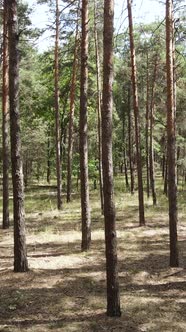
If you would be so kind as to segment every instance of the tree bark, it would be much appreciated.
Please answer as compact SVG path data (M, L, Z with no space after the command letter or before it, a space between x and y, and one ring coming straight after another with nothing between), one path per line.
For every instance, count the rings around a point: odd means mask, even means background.
M12 173L13 189L13 202L14 224L14 272L24 272L28 271L27 252L26 248L25 225L24 197L23 178L23 170L21 156L21 142L20 131L19 108L19 62L18 39L18 28L17 5L17 1L13 0L8 0L9 12L8 30L9 34L9 89L10 111L10 124L11 146Z
M126 186L127 190L129 188L128 175L127 165L126 150L127 150L126 147L126 135L125 130L126 120L125 109L123 109L123 161L124 165L125 181Z
M80 167L81 189L81 204L82 226L82 242L81 246L83 252L90 248L91 240L91 225L89 197L88 166L88 149L87 116L87 99L88 77L88 0L82 0L82 29L81 52L81 71L80 94Z
M70 110L69 119L68 140L68 154L67 175L67 202L71 201L72 181L72 168L73 148L73 141L74 121L75 101L76 78L77 71L78 57L78 49L79 45L78 34L79 27L78 23L79 11L79 7L78 5L77 16L77 21L76 32L75 41L74 56L72 72L71 86L70 91Z
M112 103L113 105L112 96L113 72L113 21L114 7L113 0L104 0L104 21L103 44L104 49L103 62L104 65L103 70L103 95L102 118L102 155L103 177L104 207L105 232L106 254L107 289L107 316L121 316L120 305L119 285L118 272L117 249L116 226L115 208L113 194L113 172L112 149Z
M146 169L147 187L147 195L148 199L150 195L149 176L149 63L148 50L147 52L147 82L146 99L146 138L145 136L146 142Z
M100 195L101 207L102 215L104 212L104 207L103 188L103 179L102 160L102 142L101 123L101 84L100 65L99 47L98 43L97 26L96 16L97 8L97 0L94 0L94 34L95 44L96 64L96 69L97 89L97 107L98 127L98 151L99 171L99 177Z
M126 149L124 146L123 155L124 161L124 165L125 179L126 188L128 189L129 187L128 176L127 161L126 153Z
M158 59L158 55L156 54L154 69L153 77L152 82L151 105L150 103L150 144L149 148L150 152L149 154L150 168L150 181L152 193L153 203L154 207L157 203L156 193L155 186L155 178L154 161L154 157L153 138L153 134L154 116L154 101L155 85L157 73Z
M167 196L168 192L168 160L167 155L166 153L165 162L165 168L164 183L164 189L163 193Z
M50 184L51 176L51 145L50 138L51 130L49 125L48 131L47 146L47 183Z
M138 183L138 187L139 209L139 222L140 226L145 226L144 207L143 184L142 173L141 149L140 144L140 137L139 116L138 94L137 85L137 81L136 62L135 49L134 45L133 28L132 13L131 4L131 0L127 0L129 27L130 47L131 57L132 79L133 97L135 124L135 133L136 149L137 165Z
M9 71L8 56L8 12L9 14L8 8L8 4L7 0L4 0L3 21L3 83L2 90L3 94L2 99L2 139L3 143L2 147L3 161L3 229L9 228L9 137L8 139L9 131L9 86L8 82L9 78L8 71Z
M133 158L133 154L132 137L132 126L131 109L131 86L129 83L128 92L128 153L129 157L130 175L130 189L132 196L134 193L134 173Z
M173 4L172 0L166 0L166 56L167 78L167 145L168 167L168 189L169 211L169 220L170 242L170 266L175 267L179 266L178 250L177 237L177 195L176 172L176 139L175 126L176 120L175 115L174 84L173 61L173 33L174 35L173 26Z
M61 164L60 135L60 124L59 103L59 24L60 26L59 17L59 0L56 0L56 15L55 46L55 60L54 71L55 91L55 126L56 134L55 132L56 138L56 166L57 186L57 206L59 210L62 209L62 191L61 170Z

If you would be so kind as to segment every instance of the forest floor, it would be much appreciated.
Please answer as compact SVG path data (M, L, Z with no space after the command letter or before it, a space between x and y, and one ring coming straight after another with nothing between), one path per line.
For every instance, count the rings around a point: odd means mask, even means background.
M30 271L26 273L13 273L13 229L4 231L0 230L0 331L15 332L21 331L38 332L58 331L63 332L120 332L138 332L142 331L157 332L173 331L177 332L186 331L186 222L185 218L186 212L184 196L184 190L179 195L179 222L178 227L180 259L180 268L169 268L169 242L167 200L163 195L159 194L157 207L152 207L151 200L146 201L146 227L138 227L138 216L137 195L132 196L127 193L117 192L116 199L119 269L122 316L118 318L107 318L106 313L105 261L104 250L104 231L103 220L97 200L98 192L91 191L92 233L92 243L91 250L86 253L81 253L81 229L80 204L78 196L74 195L72 203L68 205L64 203L63 211L59 212L55 209L55 197L50 189L41 187L26 193L26 217L28 256Z

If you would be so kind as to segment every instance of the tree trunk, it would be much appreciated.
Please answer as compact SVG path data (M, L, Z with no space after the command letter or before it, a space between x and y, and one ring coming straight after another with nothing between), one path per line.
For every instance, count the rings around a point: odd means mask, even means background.
M149 177L149 63L148 50L147 52L147 83L146 100L146 138L146 169L147 187L147 196L149 199L150 194Z
M125 113L125 108L123 111L123 160L124 164L125 180L126 187L127 189L129 188L128 175L127 165L126 154L126 140L125 125L126 118Z
M180 153L181 151L180 146L177 146L177 187L179 184L179 174L180 176L179 172L180 174L179 169L179 165Z
M116 226L115 207L113 197L113 173L112 150L112 95L113 73L113 21L114 7L113 0L104 0L104 20L103 45L104 49L103 62L104 65L103 70L103 95L102 118L102 156L103 178L104 206L105 233L106 253L107 290L107 315L112 317L113 316L121 316L120 305L119 285L118 274L117 249Z
M163 193L167 196L168 192L168 163L167 156L166 154L165 163L165 167L164 182L164 189Z
M51 176L51 153L50 138L50 126L48 130L47 146L47 183L50 184Z
M129 188L128 175L127 163L126 154L126 148L124 148L123 154L124 162L124 166L125 176L125 180L126 188L128 189Z
M152 92L151 96L150 115L150 151L149 155L150 165L150 181L152 193L153 203L154 207L157 203L156 193L155 186L155 177L154 172L155 174L154 167L154 158L153 139L153 134L154 116L154 101L155 85L157 73L158 59L158 55L156 54L154 69L153 77L152 82Z
M2 101L2 138L3 144L2 148L3 160L3 229L9 228L9 137L8 139L9 131L8 133L9 127L9 107L8 103L9 91L8 82L9 78L8 71L8 34L8 5L7 0L4 1L3 22L3 84L2 88L3 92Z
M13 0L8 0L9 12L9 19L8 23L9 33L9 83L10 117L11 150L12 170L13 192L13 202L14 224L14 272L24 272L28 271L27 252L26 248L25 225L24 198L23 177L23 173L21 155L20 121L19 118L19 64L18 41L18 28L17 5L17 1Z
M69 119L68 140L68 154L67 175L67 202L71 201L72 181L72 168L73 148L73 141L74 121L75 101L76 78L77 71L78 57L78 50L79 46L78 33L79 26L77 20L76 32L75 41L74 56L72 72L71 86L70 93L70 110ZM79 7L78 5L77 15L77 19L78 21L79 13Z
M88 0L82 0L82 29L81 52L81 71L80 94L80 167L81 189L81 202L82 224L82 246L81 244L82 251L86 251L90 248L91 240L91 221L90 217L89 194L89 190L88 167L88 149L87 116L87 99L88 77Z
M102 160L102 142L101 123L101 84L100 65L99 47L98 43L97 26L96 14L97 10L97 0L94 0L94 33L95 45L96 65L96 69L97 89L97 107L98 127L98 151L99 171L99 177L100 195L101 207L102 215L104 212L104 208L103 189L103 179Z
M170 267L177 267L179 264L178 254L177 233L177 196L176 173L176 144L175 125L176 121L175 114L174 85L173 62L173 33L174 35L173 26L173 5L172 0L166 0L166 57L167 79L167 145L168 167L168 189L169 211L169 219L170 241Z
M130 45L131 57L132 77L133 99L134 108L135 126L135 133L136 149L137 165L138 183L138 187L139 209L139 222L140 226L141 226L145 225L144 208L143 184L142 173L141 149L140 144L140 138L139 117L139 111L138 98L137 83L136 62L134 43L133 30L132 13L131 4L131 0L127 0L128 13L129 23L129 29Z
M131 133L132 126L131 109L131 87L129 83L128 92L128 153L129 157L130 173L130 189L132 196L134 193L134 174L133 157L133 153L132 136L132 131Z
M55 132L56 138L56 166L57 186L57 206L59 210L62 208L62 191L61 170L61 162L60 141L60 124L59 103L59 24L60 26L59 17L59 0L56 0L56 21L55 42L55 60L54 71L55 91L55 126L56 134Z
M164 135L162 139L163 151L162 166L162 177L164 180L165 176L166 161L166 141L164 137Z
M67 130L67 125L65 120L65 116L67 105L68 99L69 97L67 92L63 97L64 102L63 104L63 108L62 115L60 121L60 152L61 164L63 160L63 164L65 170L65 165L67 164L66 159L66 148ZM61 166L61 178L62 176L63 171L62 168L62 164Z

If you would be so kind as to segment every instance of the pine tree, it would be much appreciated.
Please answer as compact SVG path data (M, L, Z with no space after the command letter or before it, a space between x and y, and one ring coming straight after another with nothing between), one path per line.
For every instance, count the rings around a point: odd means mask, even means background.
M135 124L135 141L136 145L137 163L138 185L139 210L139 222L140 226L141 226L145 225L144 208L143 184L142 173L141 149L140 144L140 137L139 116L139 111L138 96L137 81L136 60L134 43L133 30L132 10L131 5L131 0L127 0L128 13L129 25L130 48L131 56L132 81L133 97L134 110Z
M168 169L168 189L169 211L169 219L170 241L170 266L175 267L179 266L178 250L177 237L177 194L176 171L176 136L175 132L176 128L175 105L174 85L173 52L173 37L174 33L173 24L173 4L172 0L166 0L166 57L167 79L167 147Z
M19 107L19 62L18 39L19 39L18 32L18 23L17 8L18 2L15 0L8 0L9 16L8 22L9 44L9 83L10 117L11 152L12 170L13 192L13 202L14 224L14 272L24 272L28 271L27 252L26 246L25 225L24 198L23 177L23 173L21 155L21 143L20 130Z
M82 26L81 49L81 66L80 99L80 167L81 189L81 200L82 222L82 246L81 244L82 251L86 251L90 248L91 240L91 221L90 217L89 194L88 171L88 153L87 122L87 99L88 77L88 0L82 0Z
M103 94L102 117L102 152L103 174L104 209L105 231L106 255L107 288L107 315L112 317L121 315L120 306L119 284L118 275L117 250L116 225L115 209L113 193L113 173L112 150L112 109L113 105L112 94L113 72L113 24L114 4L113 0L104 0L104 21L103 44L104 51L103 58Z
M9 140L8 136L9 132L9 107L8 102L9 94L8 79L9 81L8 70L8 15L8 1L4 0L3 17L3 86L2 90L3 94L2 99L2 125L3 147L3 201L3 229L9 228Z

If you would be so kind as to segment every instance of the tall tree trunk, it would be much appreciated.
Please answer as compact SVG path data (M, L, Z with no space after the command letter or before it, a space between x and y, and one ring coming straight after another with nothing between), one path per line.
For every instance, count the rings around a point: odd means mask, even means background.
M165 168L164 183L164 189L163 193L167 196L168 192L168 158L166 153L165 162Z
M156 195L155 184L155 177L154 172L155 174L154 167L154 157L153 138L153 134L154 116L154 101L155 85L157 73L158 59L158 55L156 54L154 69L153 77L152 82L151 105L150 103L150 145L149 149L150 151L149 155L150 165L150 181L152 193L153 203L153 205L156 205L157 201Z
M74 121L75 101L76 80L77 69L78 61L78 50L79 46L78 33L79 27L78 23L79 11L79 7L78 5L77 16L76 34L75 39L74 58L73 62L72 75L70 93L70 111L69 118L68 139L68 150L67 179L67 202L71 201L72 181L72 168L73 148L73 141Z
M165 165L166 163L165 154L163 154L162 165L162 176L163 180L165 176Z
M166 161L166 142L165 135L163 135L162 140L163 157L162 158L162 177L164 180L165 176Z
M146 138L146 169L147 187L147 196L149 199L150 194L149 177L149 64L148 49L147 51L147 83L146 100Z
M129 23L129 29L130 45L131 57L132 77L133 99L134 106L135 126L135 133L136 149L137 165L138 183L138 187L139 209L139 222L140 226L141 226L145 225L144 208L143 184L142 173L141 149L140 144L140 138L139 117L139 111L138 98L137 83L136 62L135 50L134 43L133 30L132 13L131 4L131 0L127 0L128 13Z
M179 169L179 165L180 153L181 151L180 146L177 146L177 187L179 184L179 176L180 174Z
M127 165L126 154L126 138L125 127L126 121L125 108L123 111L123 160L124 164L125 180L126 187L127 189L129 188L128 175Z
M63 160L63 164L65 170L66 160L66 147L67 131L67 127L65 119L65 115L68 99L69 98L68 93L67 93L63 96L64 100L62 115L60 121L60 152L61 164ZM62 175L63 170L61 165L61 173Z
M94 35L95 43L96 63L96 69L97 89L97 106L98 126L98 150L99 170L99 179L100 193L101 209L103 215L104 208L103 189L103 179L102 160L102 145L101 120L101 84L100 65L99 47L98 43L97 24L96 16L97 8L97 0L94 0Z
M90 215L89 192L88 165L88 149L87 116L87 99L88 77L88 0L82 0L82 29L81 52L81 71L80 94L80 167L81 189L81 203L82 225L82 246L81 244L82 251L86 251L90 248L91 240L91 220Z
M59 24L60 26L59 17L59 0L56 0L56 21L55 42L55 60L54 71L55 91L55 126L56 134L55 132L56 138L56 166L57 186L57 206L59 210L62 208L62 191L61 170L61 162L60 141L60 124L59 103Z
M50 184L51 176L51 144L50 139L51 129L49 125L48 131L47 146L47 183Z
M9 12L8 28L9 34L9 89L10 111L10 124L11 146L12 173L13 189L13 202L14 224L14 272L24 272L28 271L27 252L26 248L25 225L24 199L23 176L23 170L21 156L21 144L20 131L19 108L19 62L18 39L18 28L17 5L17 1L13 0L8 0Z
M103 44L104 51L103 60L104 67L103 68L103 95L102 118L102 152L103 174L104 209L105 229L106 257L107 287L107 316L121 316L120 305L119 284L118 273L117 250L116 225L115 208L113 196L113 172L112 149L112 103L113 105L112 96L113 72L113 21L114 7L113 0L104 0L104 21Z
M124 166L125 176L125 180L126 188L128 189L129 188L128 175L127 162L126 149L125 146L123 152Z
M3 158L3 229L9 228L9 141L8 137L9 121L9 107L8 103L9 91L8 82L9 78L8 71L8 34L8 5L7 0L4 0L3 23L3 84L2 88L3 92L2 101L2 138L3 144L2 148Z
M130 189L132 196L134 193L134 174L133 157L133 153L132 136L132 125L131 108L131 86L129 82L128 93L128 153L129 157L130 175Z
M169 219L170 241L170 267L177 267L179 264L178 254L177 233L177 195L176 172L176 143L175 126L176 120L175 116L174 85L173 62L173 36L174 32L173 27L173 5L172 0L166 0L166 56L167 78L167 144L168 166L168 189L169 211Z

